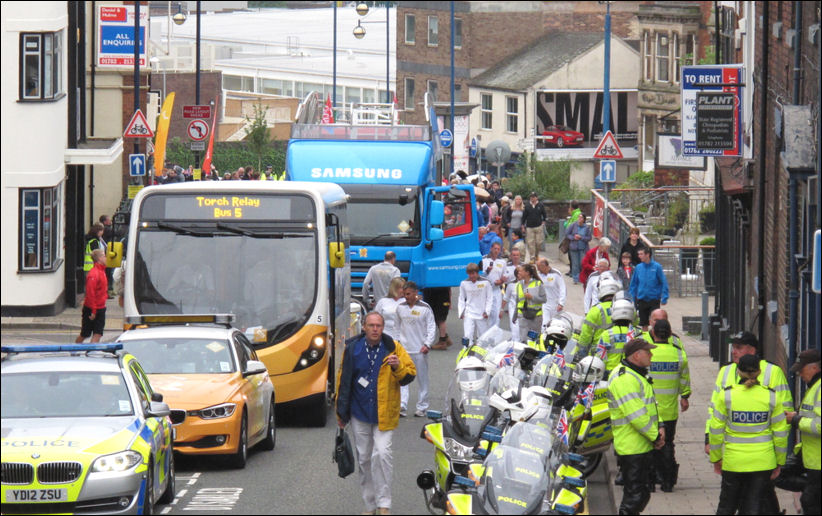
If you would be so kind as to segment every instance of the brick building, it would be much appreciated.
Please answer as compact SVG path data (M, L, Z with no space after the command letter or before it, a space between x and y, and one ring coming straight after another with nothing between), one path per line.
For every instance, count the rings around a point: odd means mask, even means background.
M728 333L743 330L753 331L764 344L764 357L783 366L789 365L800 350L819 346L819 295L810 291L810 260L813 231L819 229L819 197L820 79L820 2L740 2L737 10L722 8L718 22L720 62L742 62L751 76L745 79L753 93L749 121L752 127L751 138L744 144L752 150L742 157L719 160L719 179L717 201L718 295L711 340L713 357L723 362L728 359L726 340ZM799 256L792 264L791 256Z
M454 57L455 101L468 101L467 83L474 77L527 47L552 31L577 32L595 32L604 30L605 7L598 2L520 2L464 1L454 3L455 17ZM397 97L406 123L422 125L425 121L422 105L424 92L431 91L437 101L450 100L451 66L450 56L451 40L450 3L409 1L399 3L397 10ZM611 4L612 33L624 39L637 39L636 18L639 2L615 2Z

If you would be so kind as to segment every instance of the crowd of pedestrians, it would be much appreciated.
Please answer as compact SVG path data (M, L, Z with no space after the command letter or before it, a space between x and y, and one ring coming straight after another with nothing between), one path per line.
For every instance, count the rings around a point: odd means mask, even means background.
M206 181L237 180L284 180L285 176L285 171L275 172L272 165L268 165L264 170L256 171L253 166L238 167L235 171L225 171L221 173L213 164L211 170L200 172L199 179L192 165L185 169L179 165L169 165L169 167L163 169L162 173L153 177L154 184L168 184L199 180Z

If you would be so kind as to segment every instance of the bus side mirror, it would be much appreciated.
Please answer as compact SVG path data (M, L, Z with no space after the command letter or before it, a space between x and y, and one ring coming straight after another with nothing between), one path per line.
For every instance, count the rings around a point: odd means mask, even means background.
M432 200L431 203L429 215L429 226L437 226L443 224L444 220L444 203L441 201Z
M121 266L123 255L123 242L107 242L106 263L106 268L116 268Z
M329 254L329 264L331 268L343 268L345 264L345 247L343 243L339 242L330 242L328 256Z

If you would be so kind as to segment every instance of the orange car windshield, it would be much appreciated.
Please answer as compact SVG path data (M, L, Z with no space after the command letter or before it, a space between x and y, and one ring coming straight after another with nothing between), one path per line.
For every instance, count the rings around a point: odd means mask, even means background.
M170 338L155 339L146 340L128 340L123 342L124 349L136 357L147 374L210 374L231 373L236 371L236 366L230 349L230 345L226 340L204 339Z

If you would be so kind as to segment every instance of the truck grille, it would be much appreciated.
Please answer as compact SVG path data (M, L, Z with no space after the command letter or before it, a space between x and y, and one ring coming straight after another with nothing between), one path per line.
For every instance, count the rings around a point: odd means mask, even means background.
M47 484L54 484L69 483L78 479L82 472L82 465L77 462L47 462L39 465L37 469L37 477L40 483Z
M24 463L16 463L2 462L2 484L13 484L24 485L32 483L34 470L32 465Z

